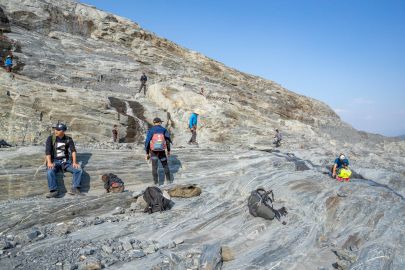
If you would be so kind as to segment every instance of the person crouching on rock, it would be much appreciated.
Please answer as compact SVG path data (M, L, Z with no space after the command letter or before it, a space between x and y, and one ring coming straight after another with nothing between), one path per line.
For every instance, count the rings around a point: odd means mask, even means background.
M5 67L7 72L12 72L12 68L13 64L11 55L7 55L6 59L4 63Z
M337 171L345 166L347 166L349 165L349 161L345 156L345 155L341 153L337 159L336 157L334 164L332 168L332 178L336 178L337 174Z
M159 159L165 171L166 184L171 183L170 171L168 164L168 158L170 155L170 143L172 143L169 132L165 128L161 126L162 120L159 118L153 118L153 127L148 131L145 142L146 160L151 159L152 163L152 172L154 184L159 184L158 173L158 161ZM166 149L167 151L167 157L166 154Z
M104 187L106 191L106 193L111 193L109 192L115 193L119 193L123 192L125 188L124 186L124 182L114 174L110 173L109 174L105 174L101 176L103 177L101 178L104 183Z
M68 194L75 195L80 194L80 190L79 190L81 183L82 170L80 166L77 162L77 158L75 145L71 137L64 135L67 129L66 125L60 123L55 126L54 136L53 134L47 138L45 151L47 164L47 175L49 191L51 191L45 196L48 198L57 197L59 194L56 178L56 174L60 169L72 173L72 187Z

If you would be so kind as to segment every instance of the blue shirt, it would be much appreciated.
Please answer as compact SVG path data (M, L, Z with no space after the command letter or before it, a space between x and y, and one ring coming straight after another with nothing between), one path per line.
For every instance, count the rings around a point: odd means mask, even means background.
M12 59L11 58L7 58L5 61L5 66L12 66Z
M340 158L337 158L334 163L337 164L337 168L339 168L343 167L343 163L347 163L345 164L349 165L349 163L348 159L340 160Z
M190 115L189 123L189 127L190 129L194 127L192 126L197 126L198 115L194 113L192 113L191 117Z
M149 154L150 148L150 142L154 134L164 134L166 140L167 148L167 149L170 153L170 146L171 140L169 132L165 128L160 125L155 125L157 126L153 126L148 132L145 141L145 150L147 154Z

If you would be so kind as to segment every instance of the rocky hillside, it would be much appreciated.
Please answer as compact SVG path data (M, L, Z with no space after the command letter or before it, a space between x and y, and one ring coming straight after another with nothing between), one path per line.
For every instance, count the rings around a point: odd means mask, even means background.
M15 64L13 75L0 69L0 138L17 147L0 150L0 269L186 269L208 269L201 258L221 246L232 254L233 259L222 264L225 269L404 269L405 245L404 229L405 159L405 142L355 130L341 120L325 103L291 92L274 82L240 72L158 36L125 19L70 0L0 0L0 48L2 59L11 51ZM151 183L150 165L143 160L142 142L152 119L158 115L174 137L173 156L168 160L176 184L198 184L203 191L200 196L188 199L174 198L175 205L171 211L149 215L143 213L136 196ZM83 170L83 189L85 196L76 197L67 195L58 199L45 199L43 195L47 190L43 160L44 142L51 131L51 125L59 120L68 124L68 132L76 142ZM277 206L285 205L289 213L283 223L255 218L249 215L246 204L250 191L259 186L274 189ZM326 176L327 168L339 152L344 152L350 159L353 168L357 173L351 183L337 183ZM129 192L105 196L100 175L111 171L123 179ZM186 144L190 135L187 127L188 116L196 109L202 111L198 136L199 148ZM276 150L271 141L276 127L284 133L283 145ZM149 77L146 96L138 93L142 71ZM114 124L119 126L120 145L112 143L111 129ZM62 192L70 183L70 174L58 176ZM198 94L203 86L205 95Z

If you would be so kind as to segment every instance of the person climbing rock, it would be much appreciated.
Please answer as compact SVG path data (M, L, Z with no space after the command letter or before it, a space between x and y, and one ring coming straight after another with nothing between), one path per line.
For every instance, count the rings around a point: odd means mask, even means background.
M282 135L280 131L278 129L274 130L276 131L276 133L274 137L276 140L275 139L274 144L277 146L275 147L279 147L281 144L282 139Z
M45 197L50 198L59 196L56 178L56 173L60 170L67 171L72 173L72 187L68 194L75 195L80 194L82 170L80 166L77 162L77 158L75 145L71 137L64 135L67 128L65 124L60 123L55 126L54 135L52 135L47 138L45 151L47 168L47 174L49 193Z
M6 71L11 73L12 72L12 68L13 64L11 55L7 55L6 59L4 63L6 70Z
M197 131L197 127L198 117L200 113L200 111L199 110L195 110L191 115L189 119L189 127L191 134L192 134L190 139L188 143L189 144L198 144L196 140L197 134L196 129Z
M114 143L117 142L118 136L118 129L117 125L114 125L112 131L113 137L113 141Z
M141 83L141 84L140 88L138 92L139 94L142 90L143 87L144 90L144 95L146 95L146 89L147 75L146 77L145 73L143 73L140 79Z
M158 173L158 160L160 160L165 172L166 183L171 183L172 181L170 176L170 172L168 164L168 158L170 155L170 143L172 143L169 132L163 127L161 125L163 121L159 118L153 118L153 126L148 132L145 141L146 160L151 159L152 163L152 172L154 184L159 184ZM165 154L167 149L167 155Z
M347 167L349 165L349 161L345 156L343 153L341 153L338 158L335 159L334 164L332 168L332 178L336 178L337 174L337 171L345 166Z

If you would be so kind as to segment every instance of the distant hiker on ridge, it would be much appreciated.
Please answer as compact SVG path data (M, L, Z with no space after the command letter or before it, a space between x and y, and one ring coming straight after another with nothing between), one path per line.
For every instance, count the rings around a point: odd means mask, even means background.
M158 172L158 160L160 160L165 172L166 184L171 183L172 181L170 176L170 172L168 164L168 158L170 155L170 143L172 143L169 132L165 128L161 126L162 120L159 118L154 118L153 121L154 126L148 131L145 142L146 160L151 159L152 163L152 172L154 184L159 185ZM167 149L167 155L165 154Z
M199 116L200 112L199 110L195 110L191 115L189 119L189 127L191 134L192 134L190 139L188 143L189 144L198 144L196 140L197 134L196 129L197 131L198 114Z
M278 129L274 130L276 131L276 133L274 137L276 139L274 143L277 146L275 147L279 147L281 144L282 139L282 135L280 131Z
M139 94L142 90L143 87L144 90L144 95L146 95L146 89L147 75L146 77L145 73L143 73L140 79L141 83L141 84L140 88L138 92Z
M118 130L117 125L114 125L112 131L113 137L113 141L114 143L117 142L118 136Z
M11 55L7 55L6 59L4 63L5 67L7 72L12 72L12 68L13 64Z
M56 173L60 170L67 171L72 173L72 187L69 193L70 195L80 194L80 190L79 190L81 183L82 170L77 162L77 158L75 145L71 137L64 135L67 129L66 125L60 123L55 126L54 135L52 135L47 138L45 151L47 164L47 173L48 185L50 192L45 196L48 198L57 197L59 194L56 178Z

